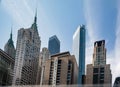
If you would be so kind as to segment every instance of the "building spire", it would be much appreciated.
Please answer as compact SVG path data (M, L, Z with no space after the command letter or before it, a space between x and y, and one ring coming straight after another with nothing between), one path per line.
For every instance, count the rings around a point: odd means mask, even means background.
M36 7L35 17L34 18L34 22L31 27L31 29L33 29L37 30L37 9Z
M34 21L35 24L37 21L37 7L36 9Z
M12 41L12 26L11 28L10 38Z
M9 55L14 58L15 58L15 49L14 44L12 38L12 25L11 27L11 31L9 40L7 42L4 47L4 51Z

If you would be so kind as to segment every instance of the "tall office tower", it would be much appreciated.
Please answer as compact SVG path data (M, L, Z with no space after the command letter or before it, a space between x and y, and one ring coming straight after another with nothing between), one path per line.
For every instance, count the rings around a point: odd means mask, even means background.
M41 43L37 28L37 18L35 15L34 22L30 28L26 29L22 28L19 30L18 31L17 43L16 50L15 65L14 72L13 85L32 85L36 84L37 73L38 67L39 55L40 51L40 47Z
M48 59L45 63L45 69L44 76L43 85L50 85L54 86L59 85L64 85L77 84L78 74L78 68L77 63L75 59L75 56L74 55L70 55L70 53L68 52L62 52L64 53L59 53L51 56L51 59Z
M110 64L106 64L106 51L105 44L105 40L100 40L102 41L97 41L94 43L94 47L93 60L93 64L88 64L87 67L86 82L86 84L98 84L106 86L107 85L111 85L112 80L112 76L110 68Z
M42 85L43 83L45 70L45 61L49 59L50 59L50 55L49 51L45 46L43 49L42 47L42 52L40 53L39 62L38 71L37 76L37 80L36 83L37 81L36 85L37 84L40 85L38 84Z
M97 41L94 43L94 47L93 60L93 66L101 65L105 65L106 63L106 51L105 44L105 40L100 40L102 41Z
M0 49L0 85L1 87L4 86L8 86L12 85L13 73L14 67L15 59L8 55L7 53Z
M49 38L48 47L49 50L51 55L55 54L60 52L60 42L56 35L53 36Z
M85 42L86 32L85 27L86 26L82 25L80 26L79 26L73 36L73 54L74 54L77 61L78 67L79 65L78 78L78 84L84 84L84 80L85 70Z
M113 87L120 87L120 77L117 77L115 80Z
M4 51L10 56L13 58L15 58L15 49L12 38L12 30L10 36L10 37L8 41L5 45L4 47Z

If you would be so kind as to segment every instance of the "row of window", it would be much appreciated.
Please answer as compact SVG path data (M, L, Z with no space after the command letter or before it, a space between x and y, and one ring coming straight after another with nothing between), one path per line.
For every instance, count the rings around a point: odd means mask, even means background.
M94 68L93 71L94 75L93 73L93 84L103 84L104 82L104 67L99 67L101 68Z
M73 82L71 81L72 75L72 62L70 61L68 62L68 66L67 79L67 84L71 84Z

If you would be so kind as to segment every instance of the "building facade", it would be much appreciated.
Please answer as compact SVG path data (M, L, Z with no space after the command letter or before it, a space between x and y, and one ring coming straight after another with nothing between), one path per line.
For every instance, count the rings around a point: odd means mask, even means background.
M26 29L22 28L19 30L18 31L17 43L16 50L15 64L14 71L13 85L32 85L36 84L37 73L38 69L38 63L39 59L40 47L41 43L37 28L37 17L35 16L34 22L30 28Z
M73 36L73 54L74 54L77 61L78 67L79 65L78 78L78 84L83 84L84 82L83 78L84 80L83 76L84 78L85 72L85 41L86 35L85 37L86 33L85 27L86 26L82 25L80 26L79 26Z
M98 84L106 86L106 85L109 86L107 85L111 86L112 80L112 76L110 68L110 64L106 64L106 51L105 44L105 40L100 40L102 41L96 41L94 44L94 48L93 59L93 63L92 64L88 64L87 67L86 82L86 84L89 84L98 85Z
M43 85L54 85L52 86L59 85L66 85L77 84L78 74L78 68L77 63L75 59L75 56L74 55L70 55L70 53L68 52L62 52L64 53L59 53L51 56L51 59L48 59L45 64L45 71L44 76Z
M45 47L41 49L43 50L40 52L39 63L37 77L36 84L39 85L43 85L44 78L45 68L45 64L46 60L50 59L50 55L49 50Z
M12 85L13 74L14 66L15 61L14 58L13 58L10 56L5 52L1 49L0 50L0 86L8 86Z
M60 52L60 42L56 35L53 36L49 38L48 47L50 54L52 55Z
M4 51L10 56L13 58L15 58L15 54L16 52L12 38L12 30L10 36L10 37L8 41L7 42L4 47Z

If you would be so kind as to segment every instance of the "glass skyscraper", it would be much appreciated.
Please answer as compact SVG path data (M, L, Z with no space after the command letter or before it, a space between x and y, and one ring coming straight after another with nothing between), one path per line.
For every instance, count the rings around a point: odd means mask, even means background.
M78 75L78 84L80 84L84 83L83 80L84 82L83 77L85 74L85 39L86 35L85 37L86 32L85 27L86 26L82 25L80 26L79 26L73 36L73 54L75 55L76 59L79 69L78 72L79 70Z
M60 52L60 42L56 35L53 36L49 38L48 47L49 50L51 55L55 54Z

